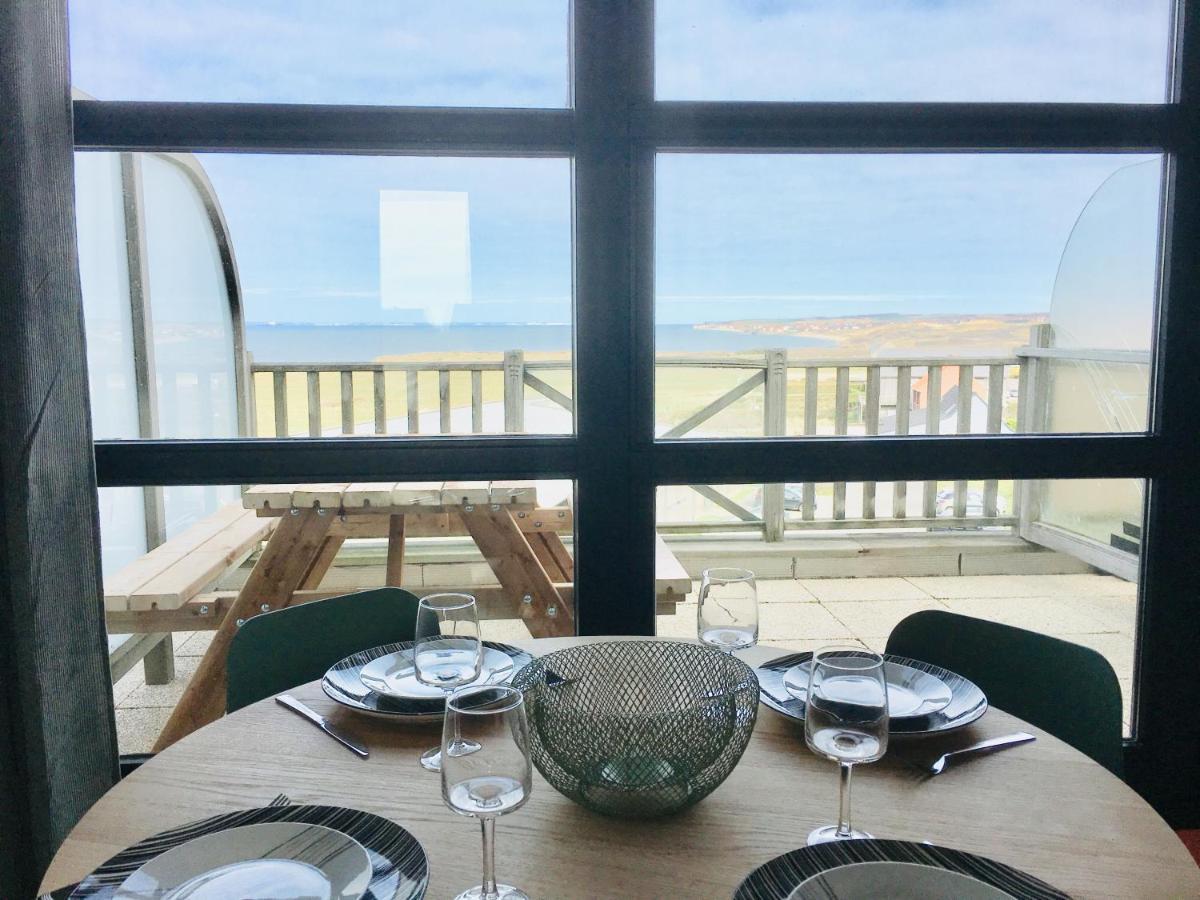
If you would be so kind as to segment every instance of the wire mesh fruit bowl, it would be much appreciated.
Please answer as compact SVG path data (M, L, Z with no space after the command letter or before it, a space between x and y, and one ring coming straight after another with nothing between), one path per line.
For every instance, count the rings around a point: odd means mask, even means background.
M535 766L557 790L585 807L602 814L632 818L650 818L672 814L691 806L719 786L734 768L748 744L757 715L758 683L753 670L739 659L715 649L694 644L662 641L622 641L583 645L553 652L532 662L515 675L513 685L524 692Z

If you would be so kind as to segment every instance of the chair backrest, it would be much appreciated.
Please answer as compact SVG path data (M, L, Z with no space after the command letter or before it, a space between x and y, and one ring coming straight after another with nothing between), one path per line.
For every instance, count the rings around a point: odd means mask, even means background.
M246 621L237 631L230 645L227 663L227 711L231 712L270 696L321 677L332 664L353 653L383 644L413 639L419 600L414 594L400 588L388 587L305 603L256 616Z
M1123 769L1121 690L1110 663L1095 650L1035 632L943 611L922 611L909 616L896 625L887 642L887 653L926 661L959 673L978 684L992 704L1023 719L1063 740L1120 776Z

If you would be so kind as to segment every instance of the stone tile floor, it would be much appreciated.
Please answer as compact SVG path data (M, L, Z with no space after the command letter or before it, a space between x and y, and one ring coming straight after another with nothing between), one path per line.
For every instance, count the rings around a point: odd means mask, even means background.
M943 609L1023 627L1089 646L1106 656L1118 675L1124 698L1127 731L1132 683L1136 585L1103 574L911 577L760 580L760 642L765 645L807 651L831 642L851 642L881 651L892 628L907 615L923 609ZM169 685L146 686L140 664L113 686L121 752L147 752L208 646L210 631L175 635L176 677ZM658 634L671 637L695 637L696 603L680 603L673 614L658 616ZM483 625L484 638L505 641L529 636L521 620L488 620Z

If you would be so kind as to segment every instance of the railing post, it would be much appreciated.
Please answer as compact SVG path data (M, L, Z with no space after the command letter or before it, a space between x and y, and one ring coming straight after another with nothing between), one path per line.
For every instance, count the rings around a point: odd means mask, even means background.
M787 351L783 349L766 350L765 359L764 407L764 436L786 436L787 388ZM775 483L763 485L763 503L764 537L767 542L776 542L783 540L785 534L784 483Z
M1022 357L1019 349L1017 355L1023 359L1019 371L1018 406L1018 433L1037 433L1046 430L1049 403L1050 374L1049 369L1053 361L1042 357ZM1018 518L1018 532L1023 537L1027 537L1029 526L1039 517L1040 495L1037 482L1023 479L1013 495L1018 508L1014 512ZM1047 348L1053 344L1053 330L1050 324L1041 324L1030 327L1030 346L1037 348Z
M504 353L504 427L506 433L524 433L524 354L522 350L511 350Z

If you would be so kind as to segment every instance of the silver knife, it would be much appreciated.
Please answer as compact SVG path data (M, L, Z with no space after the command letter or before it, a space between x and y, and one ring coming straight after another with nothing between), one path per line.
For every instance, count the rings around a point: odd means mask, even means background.
M1030 742L1036 739L1034 735L1023 732L1018 732L981 741L961 749L945 753L929 766L928 770L931 775L938 775L953 761L962 757L986 753Z
M369 751L367 747L345 736L332 727L326 718L289 694L276 695L276 702L315 724L327 734L364 759L369 757Z

